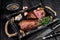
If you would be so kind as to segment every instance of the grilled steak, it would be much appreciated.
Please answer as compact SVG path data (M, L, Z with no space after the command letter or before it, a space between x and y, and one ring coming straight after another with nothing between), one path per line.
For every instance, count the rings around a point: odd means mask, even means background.
M33 28L37 27L37 20L22 20L19 24L20 28L23 30L31 30Z
M37 8L37 10L34 10L34 13L37 17L38 18L40 19L44 17L46 13L44 12L43 8Z
M27 18L31 18L36 19L37 18L34 13L35 12L28 12Z

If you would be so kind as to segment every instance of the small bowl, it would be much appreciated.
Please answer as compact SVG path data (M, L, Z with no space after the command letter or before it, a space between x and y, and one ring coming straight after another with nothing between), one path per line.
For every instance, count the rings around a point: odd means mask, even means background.
M7 10L14 11L19 9L19 4L15 3L12 3L6 6L6 8Z

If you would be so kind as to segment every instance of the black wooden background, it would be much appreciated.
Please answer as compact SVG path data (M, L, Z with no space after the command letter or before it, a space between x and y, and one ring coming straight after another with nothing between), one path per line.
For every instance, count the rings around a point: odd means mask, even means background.
M1 34L1 39L4 40L13 40L13 38L8 39L9 38L5 35L4 30L4 25L5 19L4 21L5 16L3 15L8 15L10 13L5 9L7 8L5 8L7 4L11 3L16 2L20 4L19 2L21 2L21 0L5 0L1 0L0 4L1 2L1 7L0 11L1 9L0 18L1 18L0 22L1 26L0 24ZM56 16L60 18L60 0L43 0L43 4L49 6L54 9L57 13L58 16ZM24 2L21 4L26 5L29 7L31 7L38 4L39 2L40 4L40 0L22 0ZM48 40L60 40L60 36L55 37L57 38L45 39ZM29 3L31 4L33 5L29 5ZM40 32L36 33L39 34L39 33ZM34 38L33 36L35 35L31 36ZM18 39L16 39L14 38L16 40ZM28 39L29 39L29 38L28 37ZM30 37L30 39L31 39L31 38Z

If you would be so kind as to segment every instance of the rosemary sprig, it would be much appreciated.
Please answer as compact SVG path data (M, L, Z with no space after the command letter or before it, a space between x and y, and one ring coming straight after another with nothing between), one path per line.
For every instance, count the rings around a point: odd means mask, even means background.
M38 20L38 25L44 25L49 23L51 18L49 17L51 16L46 16L48 17L45 17L41 19Z

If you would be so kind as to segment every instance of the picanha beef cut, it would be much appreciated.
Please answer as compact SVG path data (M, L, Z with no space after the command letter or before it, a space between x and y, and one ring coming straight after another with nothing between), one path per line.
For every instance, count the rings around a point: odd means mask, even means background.
M46 13L45 12L43 9L44 8L36 8L38 9L33 11L34 13L37 17L38 18L40 19L44 17Z
M27 17L28 18L33 18L28 20L23 20L20 22L19 23L20 28L23 30L31 30L33 28L37 27L38 19L43 19L41 18L45 17L45 13L46 14L43 9L44 8L37 8L36 10L28 12ZM32 20L33 19L34 19L36 20ZM37 18L37 19L36 19L36 18Z
M27 18L29 18L30 20L30 18L34 19L38 19L37 18L33 11L32 12L28 12Z
M23 30L31 30L33 28L37 27L37 20L22 20L19 24L20 28Z

